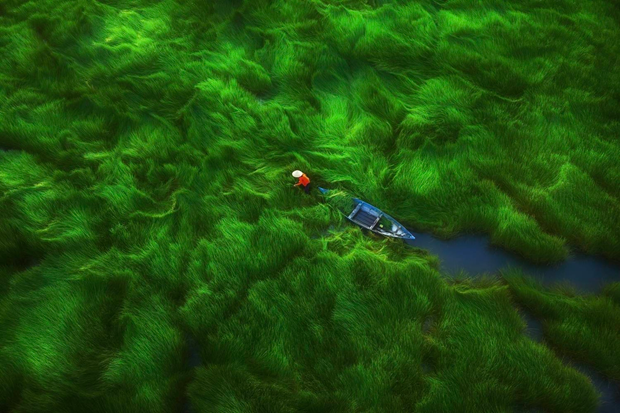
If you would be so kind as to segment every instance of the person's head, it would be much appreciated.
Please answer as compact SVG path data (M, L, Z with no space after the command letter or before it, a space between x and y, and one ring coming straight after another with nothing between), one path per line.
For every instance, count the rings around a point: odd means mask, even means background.
M298 178L302 176L303 174L300 170L296 170L292 172L292 176L296 178Z

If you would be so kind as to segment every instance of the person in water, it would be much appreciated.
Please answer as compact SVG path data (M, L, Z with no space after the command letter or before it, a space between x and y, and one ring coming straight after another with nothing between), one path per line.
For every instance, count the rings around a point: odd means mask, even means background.
M296 170L292 173L293 177L294 177L299 179L298 183L294 184L294 186L297 186L302 185L306 194L310 194L310 180L307 175L302 172L298 170Z

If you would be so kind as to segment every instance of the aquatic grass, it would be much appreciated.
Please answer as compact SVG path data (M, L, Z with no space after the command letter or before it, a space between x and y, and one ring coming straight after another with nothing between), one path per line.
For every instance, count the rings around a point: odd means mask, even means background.
M44 265L13 276L9 306L2 319L3 329L13 326L11 336L3 336L3 356L8 375L2 386L9 385L7 394L3 394L2 402L7 411L15 402L27 411L79 411L86 408L96 411L121 411L128 406L135 411L152 411L154 396L170 408L177 405L174 389L183 375L183 364L178 355L185 345L170 317L173 313L165 308L169 305L157 295L148 294L145 287L138 287L137 282L123 266L109 261L107 266L93 265L75 269L77 262L85 263L91 253L75 254L56 259L53 265ZM153 363L153 356L158 359L157 368ZM47 278L47 284L40 283L42 278ZM119 385L123 385L124 391L118 392ZM72 267L72 273L65 274Z
M236 406L255 409L277 406L282 410L303 411L310 407L331 411L347 411L351 409L406 410L414 405L417 412L455 409L486 410L502 406L507 409L522 405L591 412L597 399L586 378L560 363L548 349L522 336L523 323L508 297L506 287L448 287L422 259L410 257L398 261L382 258L369 249L352 248L342 257L329 250L314 255L311 263L303 257L294 258L278 276L256 282L247 290L247 297L223 323L215 323L214 315L210 316L208 340L202 344L205 366L197 369L196 381L189 386L190 398L197 408ZM196 320L204 317L213 306L198 305L218 297L206 287L188 303L194 308L187 315ZM561 402L559 382L572 389L570 399ZM424 335L421 327L430 316L438 321ZM372 243L360 238L357 245L371 247ZM471 382L480 383L474 390ZM505 359L506 350L512 355Z
M462 307L458 310L451 306L444 309L446 316L445 323L450 325L445 334L439 334L445 341L435 356L435 362L445 371L439 376L453 385L435 385L436 404L429 403L422 411L435 411L447 408L446 401L458 405L460 397L465 397L469 406L477 406L472 410L490 410L483 405L498 407L509 402L510 397L506 390L513 389L516 382L521 383L517 393L522 395L520 399L512 400L512 408L523 406L537 406L544 409L556 410L573 409L577 411L590 411L597 400L588 389L588 381L571 369L560 364L552 355L549 350L526 339L519 332L522 324L516 312L507 304L504 311L499 308L499 302L510 302L506 290L498 287L486 289L471 289L457 285L454 290L458 292L456 298ZM566 383L579 389L579 402L574 401L561 407L562 399L559 388L550 383L560 378L556 374L561 374ZM524 368L510 369L510 375L495 375L503 368L508 368L507 359ZM454 393L454 387L459 388L459 383L477 383L463 387L462 393ZM501 349L502 355L499 359L493 356L494 349ZM503 322L496 324L491 320L495 317L501 317ZM553 401L542 395L556 394ZM450 353L461 354L461 358L450 357ZM460 382L461 378L472 375L471 379ZM477 391L488 396L478 396ZM478 346L476 336L480 341ZM548 375L554 377L543 378Z
M613 300L615 303L620 304L620 283L613 283L606 285L603 289L603 294Z
M349 1L203 2L193 0L76 2L41 1L0 3L0 365L6 368L0 380L0 411L176 411L188 396L196 411L264 410L291 411L509 411L522 408L590 413L596 409L596 393L585 377L567 366L546 346L527 339L513 300L520 302L512 288L492 281L450 284L437 270L439 260L426 252L374 236L366 237L318 197L316 186L342 190L381 208L414 231L428 231L445 238L464 232L488 233L495 244L538 262L559 261L573 249L619 259L618 78L616 69L618 27L614 5L599 2L507 3L497 0L484 5L459 1L402 3ZM574 305L574 330L555 328L553 350L577 351L563 342L583 329L613 339L613 326L594 320L617 296L613 284L589 306ZM609 346L592 339L579 354L585 361L608 357ZM301 169L311 177L315 193L309 197L293 186L293 169ZM189 368L187 334L197 343L202 365Z
M504 275L516 300L542 322L544 340L557 351L581 363L588 364L610 379L620 381L620 360L617 343L620 335L620 306L614 301L613 284L600 296L574 294L569 290L556 290L545 288L531 278L526 278L516 270Z

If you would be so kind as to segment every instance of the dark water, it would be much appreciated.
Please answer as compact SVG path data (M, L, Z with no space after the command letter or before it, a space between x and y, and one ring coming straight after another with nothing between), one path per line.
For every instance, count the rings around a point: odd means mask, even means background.
M533 340L537 342L542 342L543 338L543 334L542 323L537 319L532 316L529 312L521 311L520 313L527 325L525 333Z
M575 363L570 363L574 368L590 378L594 386L601 394L600 403L601 403L597 413L616 413L620 412L620 384L608 380L599 374L599 373L587 366Z
M189 355L187 362L188 370L193 369L201 365L201 360L198 346L196 342L192 337L188 335L186 339L188 345ZM183 408L183 413L195 413L195 411L192 407L190 402L189 397L186 396Z
M428 234L414 233L416 240L405 241L408 245L425 249L439 257L441 271L448 274L455 274L462 270L473 276L484 273L495 273L499 270L509 267L517 267L547 284L558 282L568 282L581 291L588 292L599 292L602 286L608 283L620 280L620 265L614 264L605 260L581 254L574 254L565 261L554 266L544 266L532 264L504 250L491 246L487 237L476 235L467 235L446 241L440 240Z

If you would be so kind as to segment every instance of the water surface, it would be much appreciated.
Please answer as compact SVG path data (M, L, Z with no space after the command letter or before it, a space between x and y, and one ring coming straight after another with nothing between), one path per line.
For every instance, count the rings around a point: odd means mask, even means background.
M601 287L611 282L620 282L620 265L612 263L603 259L576 253L563 262L549 266L532 264L502 249L491 246L488 237L480 235L465 235L449 240L441 240L429 234L421 233L413 233L416 239L405 241L408 245L428 250L432 254L438 256L440 260L440 270L445 273L451 275L464 271L473 276L485 273L494 274L500 270L509 267L517 267L522 269L526 274L531 275L548 285L557 282L568 282L581 291L595 293L600 291Z

